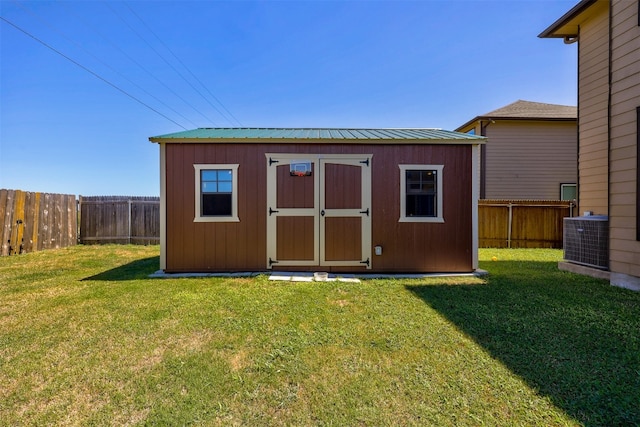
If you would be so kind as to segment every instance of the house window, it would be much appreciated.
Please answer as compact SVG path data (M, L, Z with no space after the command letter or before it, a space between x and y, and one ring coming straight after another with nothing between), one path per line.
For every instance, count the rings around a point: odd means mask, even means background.
M237 178L238 164L198 164L194 165L195 173L195 215L194 222L235 222L239 221L237 208Z
M578 199L577 198L577 185L574 183L569 183L565 184L560 184L560 200L570 201Z
M400 171L400 217L399 222L444 222L442 209L443 203L442 180L443 182L443 165L399 165Z

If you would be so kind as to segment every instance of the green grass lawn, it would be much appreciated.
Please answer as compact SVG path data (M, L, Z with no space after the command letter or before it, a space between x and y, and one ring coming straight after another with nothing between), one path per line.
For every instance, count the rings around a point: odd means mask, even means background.
M607 282L558 271L559 250L480 250L481 267L491 272L487 278L438 278L418 280L367 280L360 283L299 283L269 282L265 276L249 279L147 279L158 266L158 247L112 246L82 246L0 258L0 424L7 425L423 425L450 426L471 425L562 425L611 426L640 424L640 294L609 286Z

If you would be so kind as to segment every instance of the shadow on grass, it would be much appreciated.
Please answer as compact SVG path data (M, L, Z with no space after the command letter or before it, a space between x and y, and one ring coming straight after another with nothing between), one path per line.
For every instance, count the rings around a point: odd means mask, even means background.
M541 394L549 397L555 405L586 426L613 426L640 425L640 294L610 286L607 282L558 271L555 262L520 262L491 263L481 267L491 271L486 285L430 285L406 286L409 290L447 318Z
M148 276L158 270L159 262L159 256L146 258L137 260L83 279L81 281L87 281L91 280L96 281L113 281L140 280L149 279Z

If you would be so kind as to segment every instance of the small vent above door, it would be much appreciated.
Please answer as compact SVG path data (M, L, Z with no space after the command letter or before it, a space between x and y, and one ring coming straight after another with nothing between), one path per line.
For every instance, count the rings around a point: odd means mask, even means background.
M592 267L603 269L608 269L609 265L609 225L607 216L588 216L580 217L564 218L563 240L564 244L564 259L567 261Z

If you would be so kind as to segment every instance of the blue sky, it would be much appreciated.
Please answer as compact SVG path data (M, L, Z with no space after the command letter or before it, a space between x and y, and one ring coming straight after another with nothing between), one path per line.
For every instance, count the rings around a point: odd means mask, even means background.
M576 45L564 45L561 40L537 39L538 34L576 4L578 0L291 1L146 1L106 2L98 1L38 2L0 0L0 15L31 36L0 20L0 188L82 195L159 195L158 145L150 143L147 137L199 127L434 127L452 130L474 117L520 99L576 106ZM34 36L68 58L36 41Z

